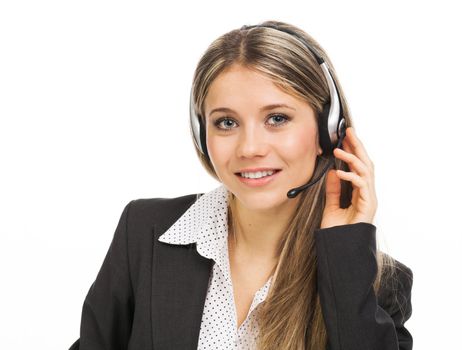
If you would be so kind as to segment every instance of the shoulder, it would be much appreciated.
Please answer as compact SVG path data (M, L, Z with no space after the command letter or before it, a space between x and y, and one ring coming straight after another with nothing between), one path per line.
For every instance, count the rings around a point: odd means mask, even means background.
M121 249L126 252L131 263L131 268L134 275L135 276L139 267L143 260L150 261L154 236L165 230L173 224L195 201L198 194L190 194L172 198L142 198L134 199L127 203L124 208L122 213L114 236L112 245L119 248L112 248L117 250Z
M178 215L178 217L192 205L196 200L199 194L188 194L183 196L168 198L159 197L155 198L140 198L131 200L125 207L123 211L127 211L127 220L133 224L150 224L159 223L159 220L164 221L169 221L169 219L175 219Z
M411 296L413 281L413 272L411 268L402 262L394 258L387 254L382 252L385 256L385 263L383 275L378 294L378 304L388 312L393 318L395 322L404 323L411 315L412 311L411 300ZM389 262L394 263L390 266Z
M195 193L177 197L167 198L162 197L152 198L142 198L134 199L125 205L122 215L125 219L126 229L130 236L144 235L145 232L151 232L154 227L158 230L165 230L173 224L196 200L202 193Z

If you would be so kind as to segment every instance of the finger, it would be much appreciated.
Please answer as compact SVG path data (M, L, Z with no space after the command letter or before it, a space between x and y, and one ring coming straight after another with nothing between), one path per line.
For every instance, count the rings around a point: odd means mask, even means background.
M349 141L350 140L345 138L342 144L342 149L349 153L354 153L354 151Z
M359 176L352 172L346 172L341 170L337 170L337 175L340 179L351 182L353 187L352 197L352 201L356 206L358 203L358 201L361 197L361 201L366 202L368 201L369 195L368 187L364 180Z
M352 199L352 203L358 203L358 200L360 200L364 203L371 203L375 201L371 194L370 189L367 183L361 177L354 173L350 172L346 172L341 170L337 170L337 176L341 179L352 182L353 187Z
M341 179L346 180L351 182L357 187L361 189L367 190L367 183L362 177L357 174L353 172L348 172L340 170L336 170L337 174Z
M374 193L373 186L369 187L367 183L359 176L351 172L346 172L341 170L337 170L338 177L344 180L352 182L354 187L352 195L352 204L360 211L372 213L372 217L374 216L376 211L377 205L377 200Z
M372 169L373 169L373 163L368 154L363 144L352 127L348 127L346 130L346 135L344 141L344 146L345 150L349 151L357 156L364 163Z
M326 183L326 202L325 206L328 208L332 208L337 209L340 205L340 201L341 187L340 178L336 174L335 170L329 170L327 174Z
M350 170L354 170L358 175L365 177L370 177L370 174L369 169L366 164L365 164L355 155L339 148L335 148L337 149L334 149L334 154L337 158L342 160L348 164L350 169Z

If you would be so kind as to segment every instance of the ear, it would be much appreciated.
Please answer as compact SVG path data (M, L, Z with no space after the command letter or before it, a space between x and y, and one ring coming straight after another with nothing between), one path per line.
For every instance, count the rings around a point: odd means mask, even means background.
M320 140L319 129L318 132L316 135L316 141L317 151L317 155L320 156L323 152L323 150L320 144Z

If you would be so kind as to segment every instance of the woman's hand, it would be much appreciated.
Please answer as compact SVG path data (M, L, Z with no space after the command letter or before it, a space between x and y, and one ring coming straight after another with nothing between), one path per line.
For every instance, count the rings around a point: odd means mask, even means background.
M358 223L361 222L372 223L377 207L377 200L375 191L374 174L374 165L368 156L362 143L356 135L352 127L346 128L346 135L343 141L343 150L337 148L333 151L335 157L342 160L348 164L350 172L338 170L330 170L327 175L326 186L326 202L320 229L334 226ZM340 179L352 182L353 188L351 204L347 209L340 208L340 194L341 188Z

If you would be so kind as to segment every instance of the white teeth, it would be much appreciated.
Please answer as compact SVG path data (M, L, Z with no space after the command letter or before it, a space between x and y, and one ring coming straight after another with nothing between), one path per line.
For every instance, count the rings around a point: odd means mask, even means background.
M272 171L265 171L252 173L250 172L245 172L241 173L241 175L242 177L256 179L271 175L276 171L270 170Z

